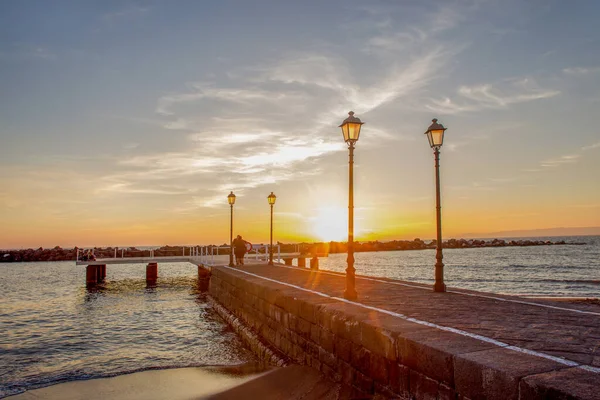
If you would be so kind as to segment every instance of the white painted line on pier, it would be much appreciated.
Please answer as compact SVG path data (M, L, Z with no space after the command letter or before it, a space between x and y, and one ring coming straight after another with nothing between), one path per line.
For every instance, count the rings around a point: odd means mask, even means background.
M448 290L447 293L459 294L467 296L484 298L507 302L522 304L546 308L591 315L600 316L600 313L590 311L580 310L531 302L520 300L509 299L505 298L480 294L470 293ZM426 287L399 282L361 276L356 276L356 279L360 279L370 281L408 287L431 291L431 287ZM277 267L303 271L307 272L311 272L313 270L296 267L292 267L281 265L277 265ZM335 273L330 271L318 270L321 273L334 276L340 276L340 273Z
M600 373L600 368L580 364L576 362L557 357L547 354L510 345L506 343L491 338L450 327L448 327L406 316L406 315L383 309L367 305L357 302L333 296L320 292L299 286L269 278L242 270L238 268L223 266L225 268L262 279L307 292L315 294L319 296L343 302L367 309L379 312L403 319L407 321L453 333L483 341L497 346L503 348L546 359L550 360L569 367L576 367L594 373Z

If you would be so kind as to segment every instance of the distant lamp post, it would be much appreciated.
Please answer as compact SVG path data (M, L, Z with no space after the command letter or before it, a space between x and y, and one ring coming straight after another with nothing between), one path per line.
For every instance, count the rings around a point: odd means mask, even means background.
M444 264L443 265L441 222L440 186L439 163L439 159L440 149L443 144L444 134L446 128L441 124L439 124L437 119L433 119L431 124L425 133L428 138L430 146L434 149L435 161L436 189L436 209L437 231L436 253L435 276L435 282L433 288L435 292L446 292L446 286L444 282L443 272Z
M354 111L349 111L349 117L345 119L339 127L341 127L344 139L348 145L349 151L349 195L348 218L348 234L347 253L346 285L344 297L349 300L354 300L358 297L355 287L354 248L354 220L353 179L354 152L355 144L358 140L362 124L361 120L354 116Z
M273 207L276 201L276 196L272 191L271 194L267 197L268 201L268 203L270 206L270 237L269 256L269 260L268 264L273 266Z
M229 265L230 267L234 267L233 255L233 207L235 203L236 198L235 194L231 191L231 193L227 196L228 202L230 206L230 250Z

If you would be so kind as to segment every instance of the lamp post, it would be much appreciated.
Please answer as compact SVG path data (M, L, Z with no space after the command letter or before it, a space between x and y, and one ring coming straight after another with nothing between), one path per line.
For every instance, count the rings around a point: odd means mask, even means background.
M347 252L346 287L344 293L344 297L349 300L354 300L358 297L355 287L354 248L354 220L353 177L354 152L355 144L358 141L362 123L359 118L354 117L354 111L349 111L349 117L345 119L339 127L341 127L344 139L348 146L349 150L349 195L348 218L348 235Z
M273 207L276 201L276 196L272 191L271 194L267 197L268 201L268 203L270 206L270 237L269 256L269 260L268 265L273 265Z
M234 267L233 255L233 241L232 236L233 238L233 206L235 203L236 198L235 194L231 191L231 193L227 196L228 202L230 206L230 248L229 265L230 267Z
M433 119L431 124L425 133L427 135L431 148L434 149L435 161L436 191L436 210L437 230L436 253L435 276L435 282L433 288L434 292L446 292L446 286L444 282L443 272L444 264L443 265L441 222L440 186L439 163L439 159L440 149L443 144L444 133L446 129L442 124L439 124L437 119Z

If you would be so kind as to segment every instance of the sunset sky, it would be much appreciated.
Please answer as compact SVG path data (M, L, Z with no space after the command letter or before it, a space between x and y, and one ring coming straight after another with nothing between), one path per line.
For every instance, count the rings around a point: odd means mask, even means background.
M229 240L229 208L226 197L231 190L237 195L234 232L256 243L268 241L269 217L268 194L275 191L275 239L282 241L343 240L347 230L348 152L338 126L351 109L365 122L356 150L355 179L356 233L357 240L430 239L435 236L434 157L423 133L435 116L448 128L441 156L444 238L520 229L600 226L600 38L598 1L519 0L427 1L0 1L0 248L52 246L195 244L224 243Z

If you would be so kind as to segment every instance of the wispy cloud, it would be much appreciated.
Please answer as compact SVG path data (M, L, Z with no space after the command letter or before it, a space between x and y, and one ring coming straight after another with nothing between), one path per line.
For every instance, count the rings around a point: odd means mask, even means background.
M465 112L473 112L485 109L499 109L506 108L510 105L537 100L550 98L558 95L561 91L542 88L531 78L525 78L523 79L506 81L496 84L487 83L473 86L460 86L457 91L458 96L456 101L448 97L441 100L431 99L429 104L426 107L430 110L445 114L453 114Z
M563 72L568 75L577 76L587 75L589 74L596 73L600 72L600 67L571 67L563 69Z
M600 148L600 142L589 145L581 147L578 151L568 154L556 157L550 159L546 159L540 162L538 167L532 168L528 168L522 169L523 172L536 173L545 171L566 165L570 165L578 163L582 159L585 154L585 152L593 149Z
M548 168L554 168L566 164L572 164L577 163L582 156L578 154L571 154L569 155L564 155L560 157L543 161L540 164L541 167Z
M150 8L146 6L134 5L129 5L125 7L111 12L103 14L102 17L103 20L109 23L113 23L122 20L129 20L133 18L136 18L147 15L150 10Z
M7 60L44 60L48 61L57 59L56 53L49 49L43 46L27 43L14 43L7 48L4 52L0 51L0 59Z
M600 142L597 142L590 145L582 147L581 150L585 151L594 149L599 148L600 148Z
M373 13L366 30L376 29L357 43L357 48L373 53L371 59L379 67L366 75L345 49L325 45L322 51L313 48L288 51L275 58L211 75L204 74L204 80L187 83L183 90L169 92L157 99L155 111L164 129L185 132L189 145L187 150L140 155L119 162L120 171L104 178L98 190L105 194L143 194L151 190L158 194L187 196L175 210L184 213L199 207L214 207L222 204L222 192L234 189L243 195L242 191L290 180L297 181L323 173L322 161L330 154L345 150L345 146L333 132L349 110L353 109L361 116L402 100L422 96L456 54L463 48L460 44L446 45L443 33L459 24L464 18L462 11L447 7L441 7L433 13L423 14L424 23L398 29L380 13ZM380 146L403 137L391 134L384 127L373 124L368 127ZM112 18L128 17L129 13L116 13ZM404 42L398 48L395 44L400 38ZM190 188L190 180L197 182Z

